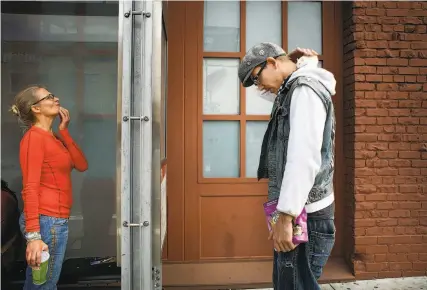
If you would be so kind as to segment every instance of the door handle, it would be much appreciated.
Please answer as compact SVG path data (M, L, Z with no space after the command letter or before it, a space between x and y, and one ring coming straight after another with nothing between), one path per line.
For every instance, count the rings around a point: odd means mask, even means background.
M130 223L126 221L124 221L123 224L124 227L145 227L149 226L149 222L147 221L142 222L144 223Z

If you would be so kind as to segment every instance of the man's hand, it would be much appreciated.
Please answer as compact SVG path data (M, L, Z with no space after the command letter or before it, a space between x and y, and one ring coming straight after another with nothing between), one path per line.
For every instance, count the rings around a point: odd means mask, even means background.
M288 56L295 64L299 58L303 56L318 56L318 53L315 51L311 49L299 48L299 47L297 48L288 54Z
M269 236L269 240L273 240L274 245L274 249L279 252L288 252L293 250L296 246L292 243L293 231L292 216L284 214L280 214L280 216L275 224L272 225L272 230Z

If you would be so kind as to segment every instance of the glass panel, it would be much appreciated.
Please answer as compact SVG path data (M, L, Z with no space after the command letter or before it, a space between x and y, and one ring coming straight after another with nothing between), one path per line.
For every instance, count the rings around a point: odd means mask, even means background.
M84 104L83 109L85 114L90 114L94 115L99 114L107 114L112 115L116 114L117 84L117 59L107 55L99 55L101 56L94 55L92 56L85 57L84 66L84 88L83 92Z
M265 131L267 130L268 121L247 121L246 126L246 177L257 177L257 172L262 143Z
M161 157L162 159L166 158L167 142L167 138L166 140L167 134L167 61L168 57L167 52L168 54L167 45L168 45L167 40L166 29L163 25L162 49L161 56L162 62L162 85L161 89L162 99L162 140Z
M15 118L7 110L13 102L14 95L21 89L31 84L41 83L60 97L61 105L69 109L71 117L69 129L74 140L84 151L89 163L89 169L83 173L72 171L73 203L69 224L69 235L66 258L116 256L116 223L115 219L116 147L117 58L118 4L112 2L99 4L67 2L62 3L38 2L28 2L34 8L29 13L36 11L40 14L26 14L20 11L26 7L2 3L1 27L2 31L1 98L1 133L2 177L18 195L19 201L22 188L21 173L19 163L19 144L22 134ZM74 11L84 12L88 15L68 15ZM57 129L58 120L52 128Z
M204 50L211 52L236 52L240 51L240 1L204 1Z
M240 125L238 121L203 121L203 176L209 178L231 178L239 177L240 163Z
M281 1L247 1L246 4L246 51L258 43L263 42L272 42L282 46L282 16ZM268 15L268 17L264 17L264 15Z
M268 101L260 97L261 93L262 92L256 88L258 87L254 86L253 86L246 88L246 113L249 115L270 115L273 104L273 102Z
M323 68L323 61L321 60L320 59L317 66L320 68Z
M288 1L288 51L291 51L297 47L308 48L314 49L316 51L320 54L322 54L322 2L294 2Z
M239 104L240 96L240 87L238 77L238 73L239 59L204 59L203 64L203 114L222 114L235 115L239 114L240 108Z

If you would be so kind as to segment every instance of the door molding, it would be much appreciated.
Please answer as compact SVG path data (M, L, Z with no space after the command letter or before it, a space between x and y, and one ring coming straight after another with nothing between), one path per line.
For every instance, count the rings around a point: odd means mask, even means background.
M168 231L167 240L168 262L200 261L200 246L190 242L197 240L200 235L199 220L185 214L185 209L194 204L198 204L198 195L189 192L188 182L198 183L196 191L203 184L198 181L198 144L187 135L197 136L201 120L196 112L200 109L200 101L193 98L201 93L201 64L203 56L209 56L209 53L201 51L203 22L197 14L203 13L200 7L202 2L178 2L170 1L168 15L169 56L168 65L168 126L167 151L168 161ZM323 2L323 52L322 59L324 63L324 67L334 73L337 80L337 94L334 98L337 123L335 189L337 203L344 204L343 189L344 173L342 164L343 160L343 153L342 84L342 33L341 4L333 2ZM344 218L343 208L337 207L336 212L336 224L338 232L343 232ZM333 253L337 256L342 256L344 247L343 238L338 235ZM249 195L258 195L249 191ZM217 186L222 186L219 179ZM167 270L163 275L170 275ZM219 265L217 261L211 264ZM287 32L282 34L287 37Z

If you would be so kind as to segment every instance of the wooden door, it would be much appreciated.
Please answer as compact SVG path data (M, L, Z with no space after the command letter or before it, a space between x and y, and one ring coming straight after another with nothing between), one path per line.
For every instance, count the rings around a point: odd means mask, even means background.
M267 198L267 182L256 180L256 172L263 135L268 122L272 104L259 98L254 88L245 89L239 84L237 73L239 63L250 46L262 41L280 42L287 52L297 46L313 48L319 52L322 66L335 73L340 86L340 69L333 56L341 52L336 48L341 42L336 39L338 32L336 20L337 6L331 2L269 2L210 1L206 2L169 2L169 20L168 128L168 229L168 251L165 269L165 284L218 284L237 283L241 281L259 283L271 275L272 244L267 240L268 233L262 207ZM337 129L337 161L342 160L341 129ZM336 181L337 216L342 215L339 209L341 185ZM333 255L340 255L342 251L341 238L339 233ZM337 112L342 110L338 95L334 98ZM339 128L340 120L340 111L337 116ZM342 180L338 175L335 181ZM339 221L336 228L342 227Z

